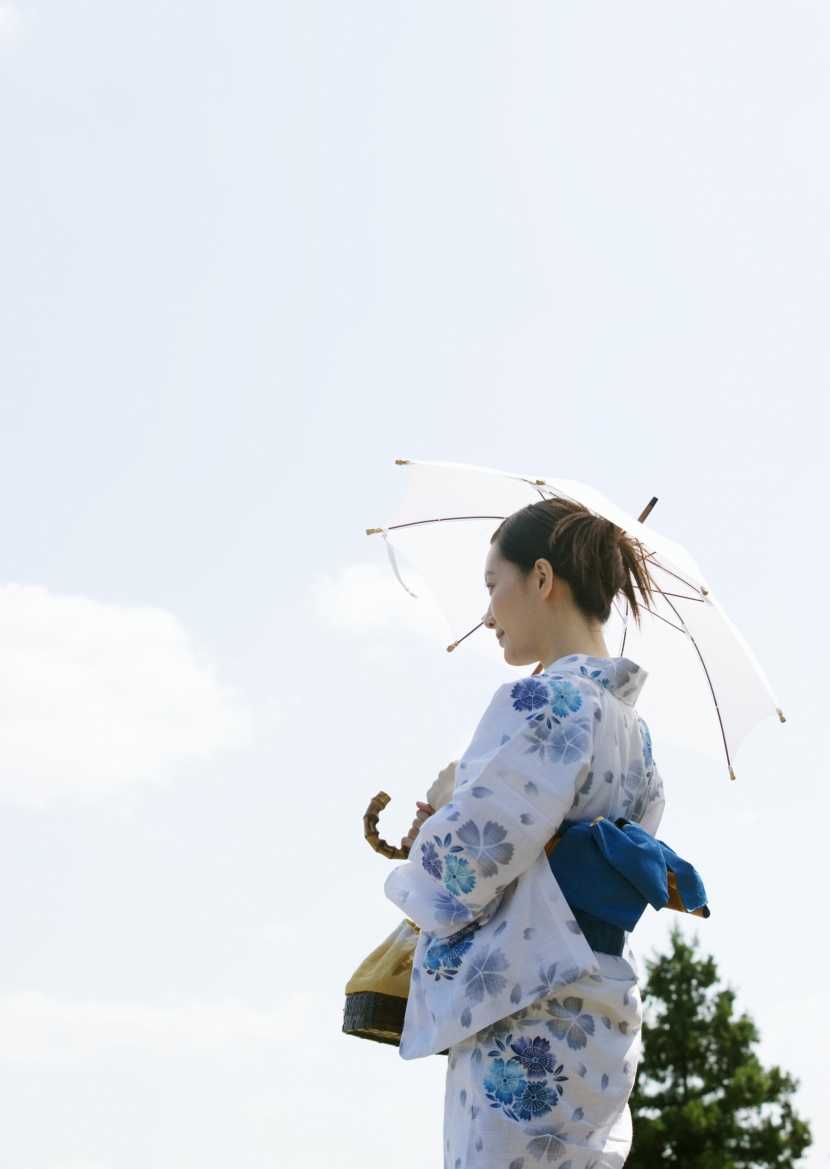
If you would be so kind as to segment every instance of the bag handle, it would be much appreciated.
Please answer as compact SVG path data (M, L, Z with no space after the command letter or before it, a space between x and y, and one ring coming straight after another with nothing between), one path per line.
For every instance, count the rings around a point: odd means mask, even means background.
M363 818L364 834L366 840L374 850L389 859L407 859L410 851L409 847L400 847L392 845L379 836L378 827L379 813L383 811L392 798L384 791L380 791L370 802Z

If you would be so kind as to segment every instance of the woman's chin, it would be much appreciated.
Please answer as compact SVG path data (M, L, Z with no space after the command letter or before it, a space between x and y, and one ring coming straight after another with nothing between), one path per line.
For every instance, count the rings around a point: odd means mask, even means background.
M535 665L539 658L535 656L512 651L510 647L506 646L502 646L504 660L507 665L519 667L531 664Z

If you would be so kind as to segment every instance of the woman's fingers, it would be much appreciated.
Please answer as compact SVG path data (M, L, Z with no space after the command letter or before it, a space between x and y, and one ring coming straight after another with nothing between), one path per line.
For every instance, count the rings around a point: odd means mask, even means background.
M429 803L416 801L418 811L407 834L401 840L401 847L406 848L411 848L420 831L422 824L433 815L435 811Z

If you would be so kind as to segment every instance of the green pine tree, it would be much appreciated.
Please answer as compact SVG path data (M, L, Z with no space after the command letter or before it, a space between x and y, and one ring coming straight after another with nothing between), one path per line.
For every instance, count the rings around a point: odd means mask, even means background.
M734 1016L735 992L717 987L718 973L713 957L699 956L697 938L688 943L677 928L671 934L672 952L647 962L648 982L644 989L645 1024L643 1056L631 1102L635 1138L626 1169L665 1169L676 1166L686 1169L791 1169L811 1142L810 1126L796 1115L790 1102L798 1082L777 1067L763 1068L755 1051L760 1035L749 1015Z

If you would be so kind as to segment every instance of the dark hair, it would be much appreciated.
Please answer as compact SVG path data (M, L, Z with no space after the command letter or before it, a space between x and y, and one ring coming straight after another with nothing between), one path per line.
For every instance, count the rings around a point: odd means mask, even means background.
M568 582L576 605L586 617L604 624L609 618L613 600L619 592L627 599L631 612L638 623L641 606L650 607L654 584L648 569L642 545L610 521L592 512L581 504L562 498L544 500L521 509L504 520L491 538L491 544L497 542L502 556L527 574L540 559L548 560L556 575Z

